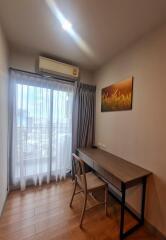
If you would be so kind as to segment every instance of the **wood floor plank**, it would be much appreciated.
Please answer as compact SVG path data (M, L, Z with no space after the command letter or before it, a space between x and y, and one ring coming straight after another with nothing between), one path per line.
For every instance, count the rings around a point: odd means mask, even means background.
M32 187L23 192L17 191L10 192L3 215L0 219L0 240L88 240L119 240L120 205L115 201L111 201L110 212L110 217L106 217L103 206L98 207L88 211L86 213L83 225L83 229L78 228L82 204L82 198L81 194L76 196L73 203L73 209L69 208L69 203L72 192L73 185L70 179L55 184L53 183L39 187ZM158 240L153 236L143 227L126 239L131 240ZM132 217L126 212L126 228L130 227L135 223ZM92 202L88 200L88 205L91 206Z

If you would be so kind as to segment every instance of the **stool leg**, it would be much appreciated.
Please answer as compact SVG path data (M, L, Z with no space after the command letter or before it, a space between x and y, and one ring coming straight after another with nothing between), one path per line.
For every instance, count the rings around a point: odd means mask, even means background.
M74 187L71 199L70 204L69 206L72 207L72 204L75 193L77 184L77 181L75 177L74 183Z
M85 190L84 195L84 202L82 212L80 221L80 225L78 226L82 227L82 224L85 212L86 208L87 198L87 193Z

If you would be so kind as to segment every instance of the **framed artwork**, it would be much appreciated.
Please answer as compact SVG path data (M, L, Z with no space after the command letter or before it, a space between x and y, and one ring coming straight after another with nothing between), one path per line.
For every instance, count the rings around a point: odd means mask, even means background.
M132 105L133 89L133 77L131 77L127 79L111 85L102 89L101 94L101 111L104 112L113 111L130 110L132 109Z

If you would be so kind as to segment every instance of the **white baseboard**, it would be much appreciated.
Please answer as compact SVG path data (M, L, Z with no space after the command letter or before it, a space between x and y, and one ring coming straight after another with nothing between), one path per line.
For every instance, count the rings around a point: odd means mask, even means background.
M0 216L2 216L5 206L8 194L8 191L6 191L6 193L2 201L2 205L0 207Z

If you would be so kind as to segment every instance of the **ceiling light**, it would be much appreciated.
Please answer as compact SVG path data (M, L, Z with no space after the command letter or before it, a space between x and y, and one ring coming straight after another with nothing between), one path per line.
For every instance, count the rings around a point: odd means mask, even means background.
M66 31L70 31L72 27L72 25L68 20L64 20L63 25L62 23L62 28Z

